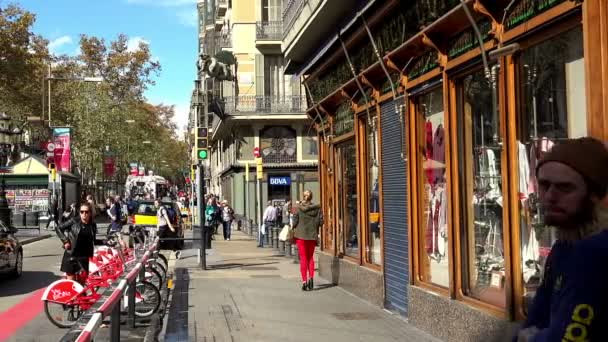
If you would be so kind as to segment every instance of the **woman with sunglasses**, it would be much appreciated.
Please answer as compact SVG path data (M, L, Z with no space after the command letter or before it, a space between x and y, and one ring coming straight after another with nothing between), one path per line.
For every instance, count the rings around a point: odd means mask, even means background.
M97 232L97 228L92 218L92 209L89 203L84 203L80 205L79 218L74 218L57 227L56 232L63 244L63 248L65 249L60 270L66 273L67 279L74 280L74 275L81 270L81 264L88 273L89 257L93 256L94 250L94 244Z

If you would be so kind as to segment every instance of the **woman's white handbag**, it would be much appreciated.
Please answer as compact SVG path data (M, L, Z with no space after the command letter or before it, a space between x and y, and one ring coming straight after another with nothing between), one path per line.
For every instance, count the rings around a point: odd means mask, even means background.
M285 225L281 231L279 235L279 240L282 241L292 241L293 239L293 229L289 226L291 225Z

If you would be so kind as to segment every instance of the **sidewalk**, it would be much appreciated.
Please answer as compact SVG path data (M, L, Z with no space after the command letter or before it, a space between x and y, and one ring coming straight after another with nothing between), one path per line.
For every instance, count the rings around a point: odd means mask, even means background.
M367 341L439 341L409 325L402 319L365 302L337 287L315 277L315 290L311 292L302 292L298 265L293 263L293 259L277 255L269 248L256 248L256 241L241 232L233 231L232 241L224 241L221 235L216 235L207 257L208 271L201 270L197 263L196 249L184 250L181 259L175 262L175 284L168 316L165 335L160 337L162 341L327 341L338 342Z

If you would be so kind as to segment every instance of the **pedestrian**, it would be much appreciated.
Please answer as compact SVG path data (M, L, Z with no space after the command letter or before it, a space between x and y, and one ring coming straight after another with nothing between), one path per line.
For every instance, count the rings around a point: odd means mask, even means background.
M312 203L313 194L309 189L303 192L303 201L297 206L295 215L293 217L294 239L298 248L300 263L300 268L302 283L302 291L312 291L314 288L314 272L315 268L314 259L314 253L321 223L321 209L319 205Z
M90 206L92 211L91 214L91 218L93 221L94 222L97 215L97 207L94 199L92 195L90 194L89 193L86 197L86 201Z
M234 219L234 212L232 208L230 206L227 200L223 200L222 203L222 220L223 228L224 240L230 241L232 223Z
M513 340L518 342L539 341L608 341L608 294L606 287L608 276L605 270L608 263L608 230L607 209L602 203L608 191L608 151L601 142L593 138L568 139L553 147L539 163L536 169L540 201L544 211L544 224L551 229L555 229L557 240L554 244L545 263L542 280L521 330Z
M97 226L92 220L91 214L92 212L90 204L86 202L80 205L79 218L75 217L58 226L56 230L57 235L63 244L64 252L60 270L66 273L67 279L74 280L76 274L84 267L84 271L88 272L89 258L93 256L94 250L94 246L97 230Z
M157 198L154 202L154 205L157 211L157 227L158 235L160 239L167 238L173 239L177 238L176 230L173 226L170 219L168 215L167 209L161 203ZM180 252L177 248L177 240L167 240L165 241L161 241L160 245L160 249L169 250L174 251L176 260L180 258Z
M76 207L76 203L71 203L67 210L64 211L61 218L61 223L67 222L68 221L74 217L75 217L79 214L76 213L77 210Z
M271 201L267 201L267 206L264 212L263 217L263 226L260 230L258 236L259 234L259 242L258 247L264 247L264 238L267 233L271 230L275 223L276 219L276 210L273 205Z
M108 235L112 233L116 233L121 231L122 227L121 218L121 210L120 203L116 203L116 202L112 197L108 197L106 201L107 211L109 217L111 222L108 229L107 234Z

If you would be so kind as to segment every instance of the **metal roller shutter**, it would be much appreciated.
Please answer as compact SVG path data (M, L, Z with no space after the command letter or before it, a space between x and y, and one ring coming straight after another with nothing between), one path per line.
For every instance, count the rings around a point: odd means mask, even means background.
M407 288L409 280L408 234L407 209L407 184L406 163L401 157L401 126L398 115L394 112L395 108L393 101L389 101L381 104L381 117L382 139L381 145L382 161L383 209L385 273L386 308L397 310L403 315L407 315Z

